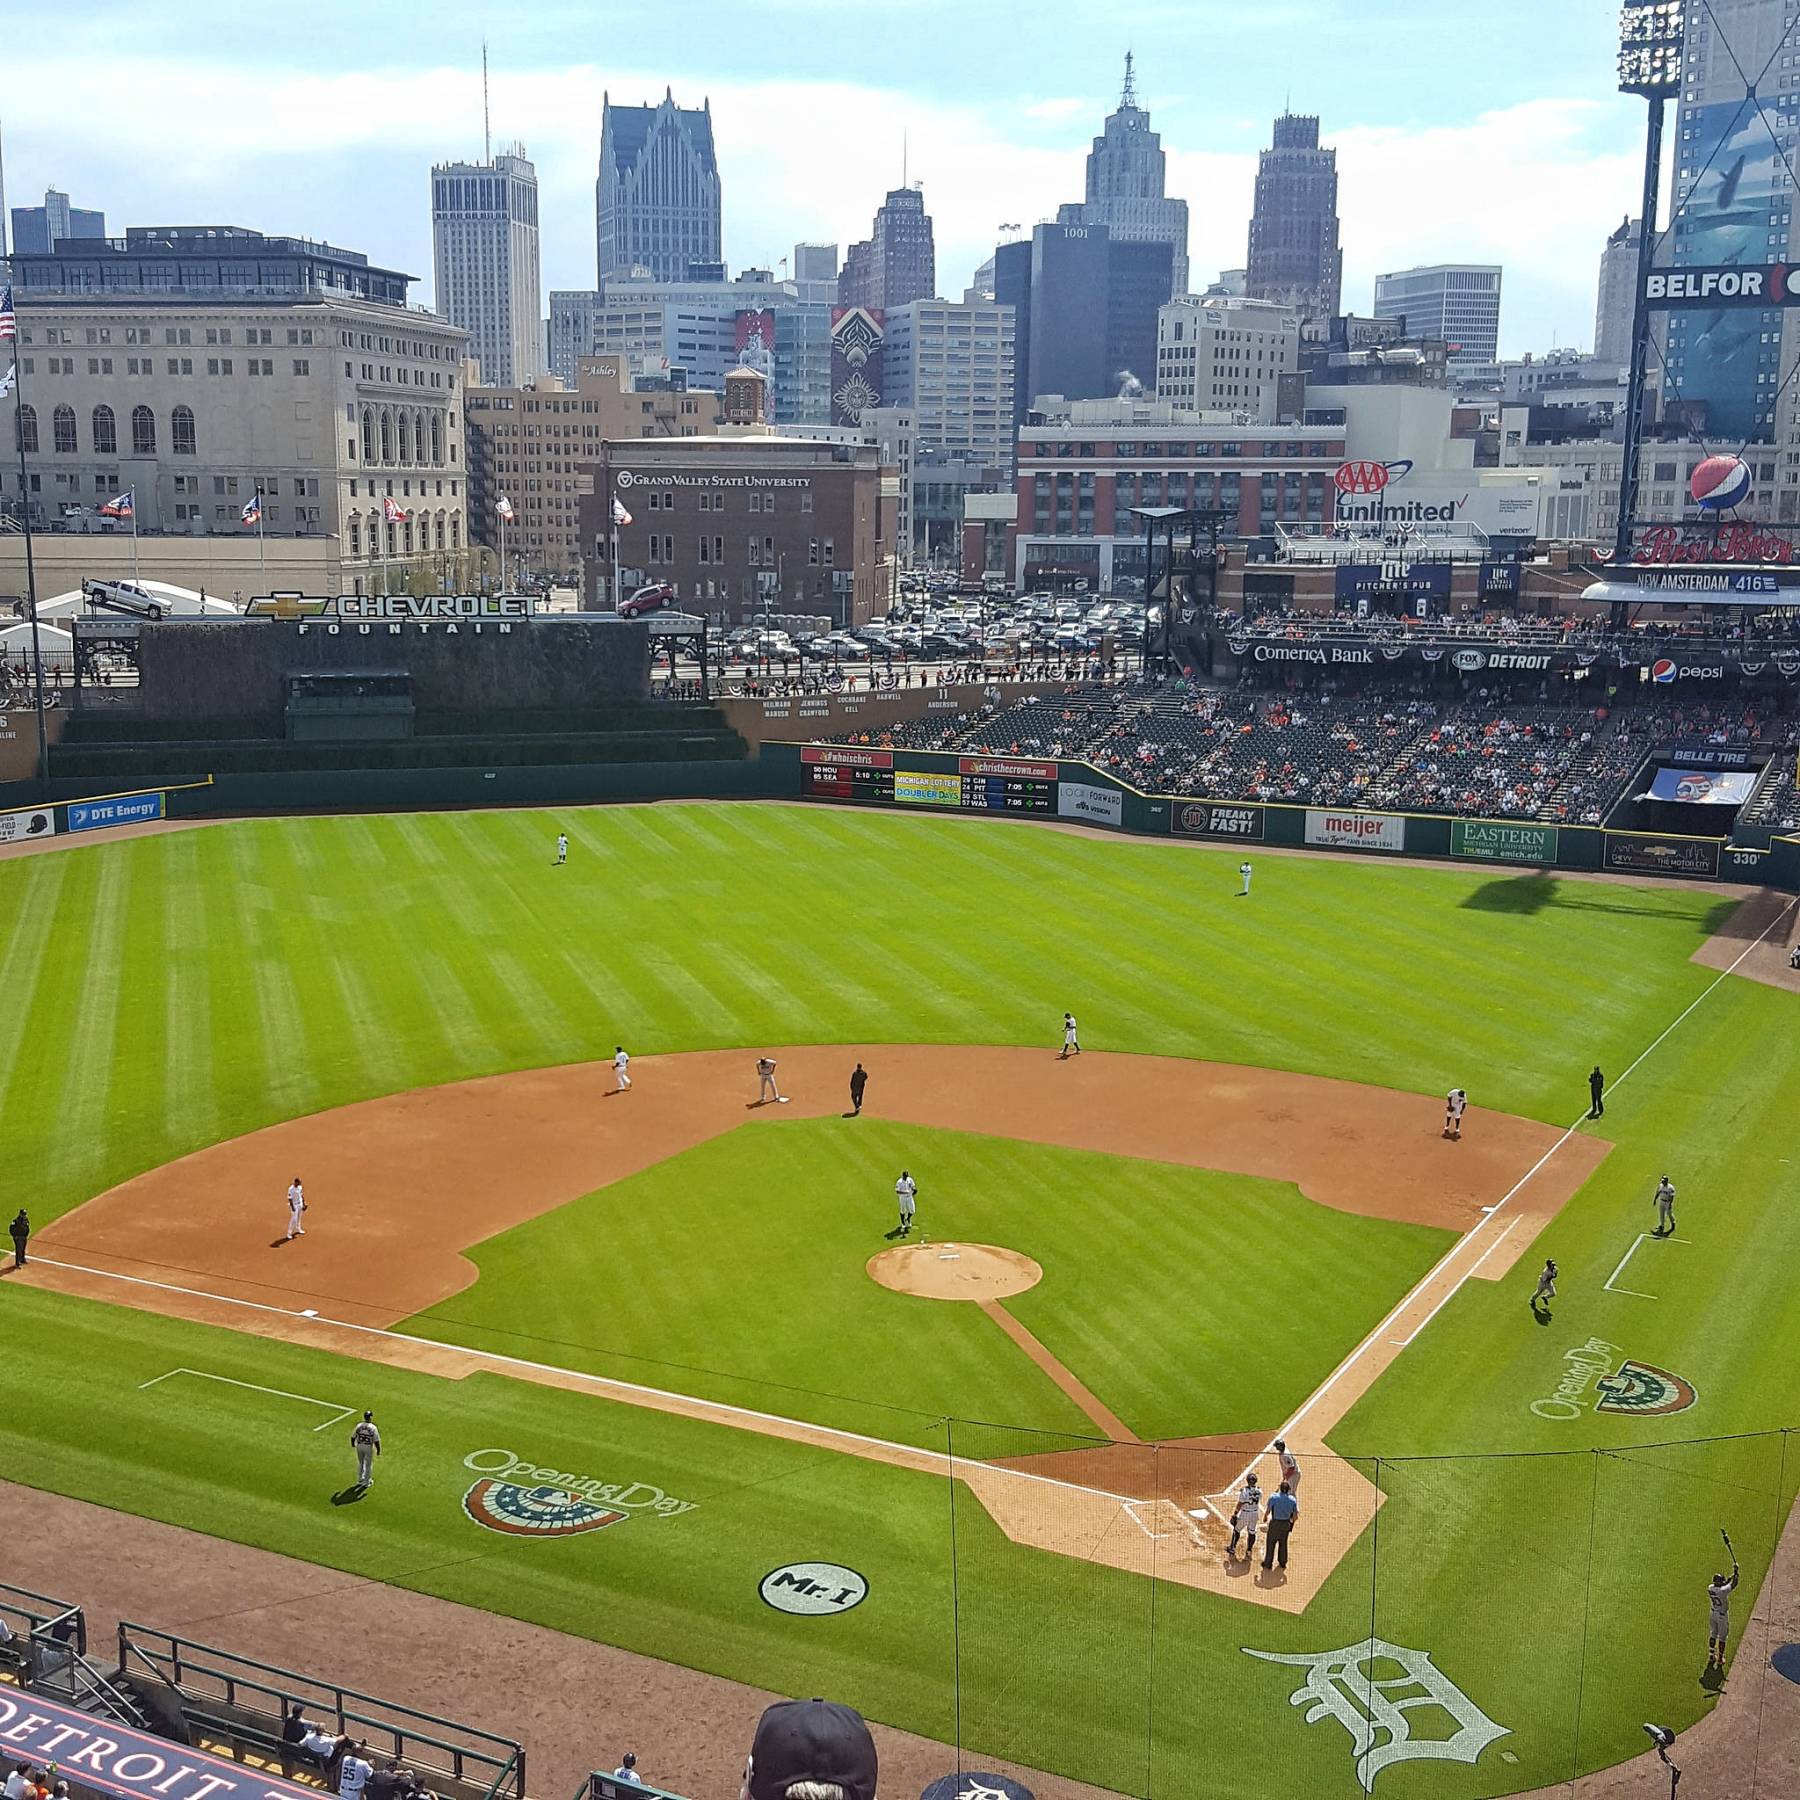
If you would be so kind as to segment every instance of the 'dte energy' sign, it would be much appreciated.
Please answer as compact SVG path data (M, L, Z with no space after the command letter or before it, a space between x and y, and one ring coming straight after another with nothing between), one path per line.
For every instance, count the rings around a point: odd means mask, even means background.
M1654 270L1646 277L1644 296L1646 307L1659 310L1729 307L1777 308L1800 305L1800 266L1781 264L1765 267L1722 265Z

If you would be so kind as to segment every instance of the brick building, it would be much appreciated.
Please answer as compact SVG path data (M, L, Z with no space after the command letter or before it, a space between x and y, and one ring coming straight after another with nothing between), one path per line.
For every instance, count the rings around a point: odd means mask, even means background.
M617 527L618 588L626 594L643 583L669 582L683 608L737 624L766 611L829 615L838 625L862 624L885 606L897 550L893 498L884 495L879 451L871 446L828 443L769 434L607 442L594 473L593 490L579 501L588 604L609 607L614 587L612 503L617 497L631 521Z

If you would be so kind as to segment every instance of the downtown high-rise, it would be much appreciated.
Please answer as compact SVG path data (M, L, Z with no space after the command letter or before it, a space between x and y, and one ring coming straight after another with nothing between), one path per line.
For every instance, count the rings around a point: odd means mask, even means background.
M617 106L604 97L599 172L596 187L597 261L598 286L640 268L658 282L681 282L723 270L721 189L709 103L697 110L677 107L669 90L656 106Z
M1337 208L1338 184L1335 149L1320 147L1318 116L1285 113L1274 122L1272 146L1260 152L1248 242L1245 293L1251 299L1271 301L1294 308L1305 324L1325 325L1341 311L1342 256Z
M839 307L861 307L877 313L902 307L916 300L933 298L937 289L933 224L917 187L905 186L889 191L875 215L870 238L851 245L837 278Z
M521 144L483 163L452 162L434 166L431 175L435 311L469 333L469 349L489 386L507 387L530 384L545 368L536 173Z
M1150 113L1137 103L1133 58L1128 52L1118 109L1106 117L1102 134L1094 138L1086 164L1084 201L1061 206L1057 222L1063 226L1104 225L1112 242L1158 242L1170 245L1171 297L1179 297L1188 291L1188 203L1166 195L1166 156L1158 133L1151 129Z

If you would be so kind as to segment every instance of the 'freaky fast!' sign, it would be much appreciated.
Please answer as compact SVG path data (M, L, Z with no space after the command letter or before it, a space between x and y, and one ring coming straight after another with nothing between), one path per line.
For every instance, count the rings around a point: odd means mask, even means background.
M55 1763L70 1782L114 1797L149 1796L166 1800L318 1800L317 1790L65 1707L41 1697L13 1692L0 1695L0 1757L42 1765Z

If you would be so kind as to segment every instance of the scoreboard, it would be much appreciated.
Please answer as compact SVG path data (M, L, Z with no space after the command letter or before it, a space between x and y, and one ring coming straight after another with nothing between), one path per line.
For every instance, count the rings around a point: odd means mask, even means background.
M1057 764L987 756L961 756L956 770L894 770L892 751L828 745L802 748L802 793L808 797L829 800L977 811L1056 813L1058 809Z

